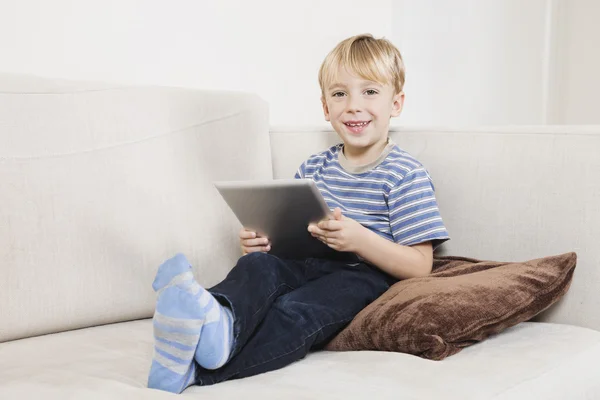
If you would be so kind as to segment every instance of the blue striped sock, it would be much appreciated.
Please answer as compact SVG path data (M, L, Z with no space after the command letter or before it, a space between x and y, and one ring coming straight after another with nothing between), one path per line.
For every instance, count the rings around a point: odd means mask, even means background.
M183 282L177 283L177 287L181 288L194 295L198 302L203 312L204 321L195 357L196 362L204 368L213 370L222 367L228 360L233 347L233 316L231 310L227 307L223 306L206 290L192 278Z
M153 320L155 346L153 359L148 379L148 387L175 393L180 393L190 385L194 383L195 366L193 360L204 320L204 314L195 297L178 287L171 286L164 289L159 295Z
M204 321L196 353L194 358L199 365L207 369L217 369L223 366L228 360L233 347L233 316L231 310L227 307L222 306L219 302L194 279L190 264L184 255L179 254L166 261L160 266L153 284L154 290L160 293L170 287L174 286L194 296L202 310L202 317Z

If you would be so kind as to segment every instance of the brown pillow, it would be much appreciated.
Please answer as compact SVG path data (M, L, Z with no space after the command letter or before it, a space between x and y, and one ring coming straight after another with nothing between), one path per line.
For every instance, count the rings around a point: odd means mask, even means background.
M434 360L440 360L458 352L463 348L480 341L509 327L530 319L560 299L568 291L576 263L576 253L570 253L517 263L483 261L459 257L441 257L434 260L433 273L426 277L409 279L398 282L376 300L359 313L350 324L335 337L324 349L333 351L372 350L403 352Z

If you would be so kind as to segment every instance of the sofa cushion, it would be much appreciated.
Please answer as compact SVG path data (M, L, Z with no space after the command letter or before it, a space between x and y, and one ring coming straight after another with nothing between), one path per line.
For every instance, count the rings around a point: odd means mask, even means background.
M568 325L526 322L507 330L502 334L465 349L461 353L442 361L432 361L406 354L386 352L324 352L312 353L302 360L282 369L248 378L230 381L211 386L188 388L181 396L205 399L258 399L262 400L301 399L430 399L465 400L474 399L517 400L521 399L572 400L600 398L600 382L597 378L597 361L600 357L600 332ZM19 340L0 344L0 399L92 399L174 399L173 394L145 388L153 351L151 319L84 329Z
M209 287L221 281L235 264L240 255L238 235L240 224L212 183L221 180L261 180L273 178L270 154L268 105L256 95L233 92L217 92L160 87L113 87L107 84L72 82L0 73L0 342L49 333L103 324L152 317L156 297L151 287L158 265L180 251L187 255L201 284Z
M550 306L565 294L569 287L576 263L576 253L565 254L522 262L495 262L456 257L443 257L435 260L433 273L427 277L408 279L393 285L388 291L358 314L350 324L327 345L327 350L378 350L404 352L435 360L440 360L507 328L530 319Z

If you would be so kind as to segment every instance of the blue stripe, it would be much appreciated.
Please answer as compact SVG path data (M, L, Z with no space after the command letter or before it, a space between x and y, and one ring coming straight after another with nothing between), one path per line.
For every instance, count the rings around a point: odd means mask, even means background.
M180 364L187 365L190 363L190 360L184 360L174 356L166 352L161 350L156 347L154 347L154 350L158 353L167 358Z
M423 224L416 227L411 226L398 230L399 231L401 230L403 232L398 232L397 236L395 235L397 242L405 238L411 237L417 235L422 232L428 231L428 230L436 228L443 227L442 221L433 221L435 222Z
M397 211L395 209L392 215L392 220L394 221L401 217L405 216L420 210L430 208L435 208L436 211L433 213L439 214L439 211L437 209L437 204L434 199L430 199L430 200L415 204L409 204L407 205L403 204L397 207ZM416 219L420 220L422 217L417 215ZM401 208L406 206L406 208Z
M436 210L428 211L424 213L414 217L403 220L402 219L410 214L410 212L397 216L389 222L392 225L397 225L404 226L412 224L416 221L425 220L432 218L439 215L439 213L436 208ZM423 207L424 209L429 208L427 207ZM401 220L402 220L401 222L397 222ZM393 228L397 229L396 227Z
M196 346L187 346L183 344L176 342L157 337L155 335L155 340L166 344L181 350L187 351L196 349Z

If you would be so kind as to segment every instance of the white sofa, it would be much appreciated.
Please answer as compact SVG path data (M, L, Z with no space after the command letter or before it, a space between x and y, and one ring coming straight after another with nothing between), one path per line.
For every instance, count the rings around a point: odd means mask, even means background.
M151 318L156 298L150 286L159 263L180 251L193 262L197 279L208 287L221 280L238 259L238 222L211 184L214 180L290 178L305 157L338 141L334 133L325 129L269 128L267 104L256 95L156 87L122 87L103 83L71 82L0 73L0 399L163 399L173 395L145 387L153 349ZM590 127L518 127L471 130L444 129L392 131L392 139L427 165L434 180L441 211L452 238L440 253L494 260L524 260L576 250L579 257L573 282L567 296L532 322L522 323L440 362L398 353L372 352L318 352L281 370L212 386L188 388L181 396L211 399L499 399L600 399L600 249L600 127Z

